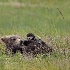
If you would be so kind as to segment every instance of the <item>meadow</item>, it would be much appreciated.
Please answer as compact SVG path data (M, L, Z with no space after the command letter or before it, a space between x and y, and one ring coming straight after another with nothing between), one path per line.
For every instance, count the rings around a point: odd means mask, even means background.
M0 70L70 70L70 14L69 16L70 12L70 1L68 0L42 0L44 1L40 0L0 0L0 37L3 36L9 35L13 35L15 34L20 35L24 38L25 38L27 33L31 32L35 34L37 36L38 36L47 43L51 43L50 44L53 48L57 48L55 49L56 51L51 55L46 56L43 58L39 56L33 59L25 59L18 53L14 56L13 57L9 56L6 56L5 53L5 49L3 45L4 44L0 44Z

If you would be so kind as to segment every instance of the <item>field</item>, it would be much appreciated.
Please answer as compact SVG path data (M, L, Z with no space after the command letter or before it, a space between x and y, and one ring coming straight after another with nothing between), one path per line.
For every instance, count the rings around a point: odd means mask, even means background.
M7 56L3 53L5 53L5 49L3 45L4 44L0 44L0 70L70 70L70 14L69 16L70 12L70 0L42 0L44 1L40 0L0 0L0 37L3 36L14 34L16 34L20 35L24 38L25 38L27 33L31 32L35 34L35 35L40 37L42 39L47 43L47 42L51 42L50 43L51 46L52 44L53 48L57 48L57 50L51 55L49 55L43 58L41 58L41 56L36 57L38 58L30 59L25 59L18 53L14 56L13 57ZM52 39L49 41L48 40L48 39Z

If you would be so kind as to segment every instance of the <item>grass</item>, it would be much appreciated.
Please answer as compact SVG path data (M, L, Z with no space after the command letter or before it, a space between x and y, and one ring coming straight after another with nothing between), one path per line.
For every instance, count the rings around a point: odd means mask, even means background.
M13 6L13 4L8 6L0 5L0 36L6 35L17 34L22 35L24 38L26 34L30 32L34 33L36 36L40 36L46 43L48 37L49 39L49 41L54 48L57 48L56 52L55 52L51 55L49 55L43 58L40 57L32 59L33 60L25 59L21 56L22 55L16 54L16 55L12 57L8 56L5 55L5 49L3 45L1 43L0 46L0 70L20 70L18 69L23 70L70 70L70 49L67 48L70 48L70 15L69 17L70 11L70 2L69 0L65 1L67 0L42 0L44 1L40 0L0 0L0 4L2 1L3 3L6 2L18 2L26 4L26 6L17 6L19 5ZM64 51L64 48L69 49ZM30 6L27 6L27 4L30 4ZM38 6L33 6L36 5ZM51 42L50 40L51 38ZM62 52L61 50L62 48ZM41 6L42 5L44 6Z
M4 55L4 57L3 55L1 59L0 57L1 65L0 63L1 69L6 70L14 70L12 69L16 70L20 70L18 69L23 70L69 70L69 59L62 57L57 56L57 57L50 56L46 57L43 59L40 58L42 57L31 59L33 60L24 59L21 55L17 55L13 57L9 57Z
M58 8L53 9L55 8L51 9L49 9L49 12L47 8L41 8L43 7L37 8L38 7L33 8L29 7L19 7L21 8L17 7L19 8L13 7L8 7L10 6L4 7L6 6L2 7L4 6L1 7L0 5L0 14L1 12L0 19L1 17L0 22L0 30L4 35L4 33L7 34L11 34L13 30L14 30L13 34L15 32L19 32L20 34L26 32L26 33L29 32L33 32L38 34L42 34L39 36L43 35L48 34L46 35L50 34L54 35L58 34L62 35L63 34L69 34L70 31L69 26L69 21L67 17L64 21L58 10L56 9ZM56 11L56 15L55 13ZM4 29L5 27L5 31ZM38 27L38 31L37 29ZM6 32L8 33L5 33Z
M68 16L69 14L69 9L68 5L64 7L63 8L63 4L60 8L60 6L58 7L58 5L54 6L54 5L51 7L46 7L48 8L44 7L27 7L29 6L24 7L20 7L16 6L18 7L4 6L0 6L0 32L3 34L9 34L17 32L21 34L21 33L24 34L30 32L34 32L36 34L41 35L39 36L43 35L47 34L47 35L51 34L52 35L57 35L55 34L60 35L65 35L70 34L69 31L70 33L69 23L70 19L69 21L70 17ZM63 16L61 15L60 11L62 12ZM60 9L58 11L57 7L58 8ZM64 16L64 20L63 18ZM5 27L5 31L4 29Z
M42 57L35 58L31 60L27 59L25 59L20 55L17 54L16 56L10 57L3 55L2 56L1 58L0 56L0 69L5 70L20 70L18 69L23 70L69 70L69 61L68 63L69 60L65 58L61 57L63 58L59 57L56 57L58 58L50 56L46 57L43 59L40 58Z

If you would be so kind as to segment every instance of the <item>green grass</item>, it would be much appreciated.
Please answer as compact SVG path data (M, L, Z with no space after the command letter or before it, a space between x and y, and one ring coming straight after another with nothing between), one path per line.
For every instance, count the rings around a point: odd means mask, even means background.
M37 35L41 37L46 43L47 39L46 41L47 38L53 39L51 41L51 45L54 47L61 48L61 49L66 48L70 48L70 14L69 16L70 12L70 2L69 0L65 1L67 0L42 0L44 1L40 0L0 0L0 2L18 2L23 3L27 5L28 4L30 4L30 6L10 6L12 5L8 6L0 5L0 36L7 35L15 34L22 35L24 38L26 34L30 32L34 33L37 37ZM0 70L70 70L70 50L68 53L64 54L63 50L61 54L60 50L59 51L54 53L53 55L45 57L46 58L41 59L41 57L32 59L33 60L24 59L21 55L17 54L15 56L11 57L5 55L5 49L3 45L1 43L0 46ZM34 5L36 4L37 6L35 7ZM64 20L63 18L64 16ZM41 6L42 5L44 6Z
M27 59L25 59L20 55L17 54L16 56L10 57L3 55L0 57L0 70L69 70L69 62L68 61L70 60L63 57L62 58L60 57L59 59L59 55L57 58L52 56L49 56L41 59L41 57L35 58L31 60Z
M3 35L15 33L26 34L24 33L32 32L41 36L42 35L50 35L48 34L55 35L65 35L70 34L70 27L68 26L70 26L69 22L70 22L69 18L70 20L69 11L70 11L69 8L69 3L68 3L69 1L66 2L65 0L64 3L59 4L61 5L58 5L59 3L55 6L56 5L49 6L48 4L46 9L46 7L39 7L41 6L37 7L27 7L29 6L24 7L20 7L16 6L17 7L5 6L0 6L0 31ZM62 12L63 16L62 16L60 12ZM58 7L59 9L59 10L57 9ZM31 0L30 2L32 2ZM57 2L59 2L58 0ZM54 3L53 1L52 3ZM64 20L63 18L64 16Z
M70 70L70 65L69 67L70 64L69 59L70 61L69 57L64 55L57 52L56 51L53 55L49 55L45 57L41 58L41 56L35 57L37 58L30 59L26 58L26 59L22 57L23 56L19 54L19 53L13 56L14 57L8 56L4 55L6 54L1 54L0 52L0 70L20 70L18 69L23 70Z
M6 6L8 7L3 6L5 7L1 6L3 7L0 6L0 14L1 12L0 19L0 30L4 35L4 33L7 34L11 34L14 29L15 32L19 32L20 34L23 33L24 35L24 32L34 32L35 34L35 32L40 34L43 35L48 34L46 35L50 34L54 35L58 34L62 35L63 34L69 34L70 30L69 27L70 23L69 25L69 19L68 18L64 18L66 19L64 20L57 9L58 8L52 8L54 9L50 8L49 7L49 12L47 8L43 8L39 7L38 9L38 7L34 8L28 7L19 7L21 8L12 7Z

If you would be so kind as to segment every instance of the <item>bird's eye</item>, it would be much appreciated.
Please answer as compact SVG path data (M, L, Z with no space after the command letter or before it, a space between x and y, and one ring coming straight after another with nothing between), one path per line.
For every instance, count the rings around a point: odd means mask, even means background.
M32 40L33 37L27 37L28 40Z
M13 40L16 40L14 37Z
M30 40L32 38L29 37L28 39Z

